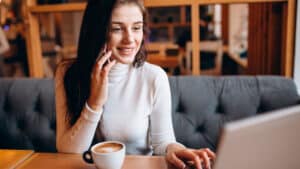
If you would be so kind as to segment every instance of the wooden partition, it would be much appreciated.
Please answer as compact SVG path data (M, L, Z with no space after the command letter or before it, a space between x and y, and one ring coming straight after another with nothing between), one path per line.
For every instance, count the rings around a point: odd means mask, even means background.
M282 60L282 56L284 56L284 51L286 47L284 45L285 40L286 40L284 31L285 29L286 21L284 15L283 5L276 3L271 4L269 3L265 3L261 4L251 4L249 8L250 8L249 21L249 34L252 36L249 36L249 42L248 55L251 57L248 57L248 69L247 73L252 75L263 74L274 74L279 75L283 73L284 60ZM271 27L273 29L267 29Z
M295 22L295 8L296 0L144 0L145 6L152 7L175 6L191 6L191 11L192 23L191 27L193 48L193 66L192 75L200 75L201 73L199 69L199 52L200 47L199 38L199 5L216 4L248 3L274 3L274 2L283 4L283 9L286 13L286 23L284 26L283 33L285 36L283 44L283 59L282 57L283 70L282 74L287 77L292 77L293 63L294 42ZM39 22L36 16L41 13L62 12L68 12L81 11L85 9L87 3L70 3L54 5L36 5L36 0L27 0L28 10L27 9L28 23L28 35L27 39L28 55L30 74L31 77L43 77L44 75L42 64L42 60L41 43L39 33Z

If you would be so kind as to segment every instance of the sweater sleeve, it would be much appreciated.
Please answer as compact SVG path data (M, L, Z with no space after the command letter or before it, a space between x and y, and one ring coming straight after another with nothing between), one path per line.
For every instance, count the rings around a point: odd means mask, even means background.
M167 146L171 143L176 143L173 128L171 114L171 99L170 88L167 75L166 74L162 69L159 74L156 77L154 82L153 103L153 108L151 113L150 122L151 127L150 131L151 131L150 135L152 147L154 148L154 154L163 155L166 153Z
M89 148L91 144L99 121L101 116L102 112L95 112L89 108L87 104L85 106L82 111L80 116L74 125L70 126L69 122L66 119L67 105L66 98L66 94L64 88L64 76L67 66L64 64L60 64L56 72L55 80L56 102L56 113L57 111L56 118L57 124L56 143L57 151L67 153L81 153L85 151Z

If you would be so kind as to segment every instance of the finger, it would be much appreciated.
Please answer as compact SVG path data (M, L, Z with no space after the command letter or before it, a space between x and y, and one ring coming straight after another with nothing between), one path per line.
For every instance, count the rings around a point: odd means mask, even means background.
M114 60L110 62L103 68L103 70L106 76L107 74L108 76L109 71L111 70L112 66L116 64L116 60Z
M205 168L208 169L210 169L211 168L210 159L206 151L202 149L201 150L197 150L193 151L200 157L201 157L202 161L203 160Z
M102 68L105 62L111 57L112 51L109 51L107 52L102 56L101 57L98 61L97 59L97 64Z
M96 78L99 77L99 73L100 74L102 69L102 65L100 65L97 61L96 63L93 67L92 73L91 76L92 78Z
M99 75L101 74L103 66L103 61L106 61L111 56L111 52L106 53L105 55L103 55L101 59L96 61L95 65L93 67L92 71L91 78L97 78L101 77Z
M103 50L105 52L107 52L107 43L105 43Z
M91 76L92 79L95 78L99 77L99 75L101 72L102 67L99 63L98 65L98 62L96 62L93 67L92 69Z
M110 71L110 69L118 62L115 60L110 60L109 58L109 62L107 66L108 71Z
M201 162L201 161L197 155L198 154L196 154L192 151L185 149L187 150L176 152L175 152L177 157L181 159L185 159L187 161L192 161L196 167L198 169L202 169Z
M107 44L105 43L103 47L99 53L97 58L96 61L99 61L106 52L107 54Z
M93 74L98 77L98 76L101 72L104 64L106 60L108 60L110 56L111 58L111 51L109 52L104 55L103 55L101 59L97 61L93 69Z
M171 158L167 158L167 161L177 168L184 169L185 169L186 166L184 162L179 159L175 154L176 153L172 153L170 157Z
M205 150L207 153L210 159L214 161L216 157L216 154L208 148L205 148Z

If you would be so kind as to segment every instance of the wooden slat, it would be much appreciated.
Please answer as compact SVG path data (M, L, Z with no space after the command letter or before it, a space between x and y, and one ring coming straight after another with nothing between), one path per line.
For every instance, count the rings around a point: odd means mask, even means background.
M192 34L193 52L192 61L193 59L192 68L192 74L195 75L199 75L200 73L200 66L199 46L199 33L199 20L200 16L199 11L199 5L196 3L192 5L192 25L191 29Z
M284 8L282 3L272 3L274 4L269 4L270 8L269 10L270 12L269 16L270 24L267 26L269 27L268 31L269 35L268 42L268 52L267 59L268 63L267 72L272 72L269 74L278 75L284 75L280 72L283 68L281 65L282 60L285 58L285 54L283 54L282 49L283 51L282 46L285 46L285 38L284 40L282 34L285 34L284 30L282 26L277 26L283 24L286 19L283 15L283 8Z
M29 68L29 71L30 77L37 77L41 78L44 76L43 67L42 55L41 46L40 36L39 31L40 33L39 27L39 23L37 15L27 12L27 17L29 26L28 27L26 34L26 40L27 56ZM27 0L27 6L31 6L36 4L35 0Z
M282 54L282 46L284 46L285 42L280 35L281 35L283 31L281 26L277 26L285 23L282 21L286 19L282 15L282 3L272 3L274 4L266 3L261 4L251 4L249 10L249 37L248 60L249 64L248 69L248 74L255 75L259 74L262 75L270 74L275 75L282 75L281 70L282 69L281 62L285 58L285 54Z
M222 37L223 43L224 45L228 45L229 39L229 32L228 34L229 30L229 6L228 4L224 4L223 6L222 4L222 16L221 14L222 19L221 21L222 27L221 25Z
M265 22L261 22L261 13L260 13L262 6L258 6L258 4L250 4L249 7L249 22L248 26L249 31L248 40L248 65L247 74L255 75L258 71L262 71L259 69L263 66L260 65L261 63L259 59L261 59L261 53L260 49L262 44L259 43L262 42L258 40L259 34L263 28L263 23ZM255 25L259 25L259 27L255 27Z
M175 6L190 5L192 4L192 0L144 0L144 2L145 6L150 7L156 7L171 6Z
M186 7L185 6L181 6L180 9L180 23L182 24L186 23Z
M209 4L221 4L242 3L248 3L269 2L286 2L290 0L145 0L144 4L148 7L154 7L173 6L177 6L197 4L202 4L200 5ZM39 13L60 12L67 12L82 11L86 8L86 4L87 3L84 2L80 3L71 3L61 4L45 5L31 6L29 9L30 12L35 13Z
M286 2L289 0L145 0L145 5L150 7L167 6L178 6L185 5L200 4L225 4L242 3L250 3L267 2Z
M295 34L295 13L296 4L295 0L289 0L287 8L288 8L287 12L287 16L286 35L286 50L285 56L286 56L285 60L285 64L284 69L285 67L285 74L283 74L287 77L292 77L293 73L293 58L294 52Z
M282 45L281 48L281 55L285 57L281 60L281 75L285 75L285 71L286 59L286 45ZM287 35L286 31L287 33L287 19L283 19L283 21L281 27L283 32L281 33L282 41L285 42L286 42ZM288 12L287 13L288 7L287 9L288 3L284 3L283 6L283 18L287 18Z
M26 4L29 8L29 6L33 6L37 4L36 1L38 0L26 0Z
M200 0L193 0L195 1L202 5L207 4L227 4L242 3L255 3L270 2L286 2L290 0L202 0L204 1Z
M86 3L65 3L67 4L63 4L47 5L41 5L29 7L29 10L33 13L41 13L58 12L70 12L83 11L86 7Z
M192 25L193 55L193 74L196 75L200 74L199 69L199 17L199 5L212 4L221 4L244 3L279 2L288 2L288 14L287 25L286 48L285 53L286 57L284 63L284 74L289 77L292 76L293 50L294 46L295 6L295 0L145 0L145 6L150 7L175 6L192 6ZM86 3L73 3L50 5L36 5L35 0L27 0L28 12L28 21L29 23L27 49L28 47L28 59L30 71L30 76L35 77L42 77L43 75L41 49L41 44L38 32L39 32L38 21L36 14L40 13L59 12L67 12L82 11L86 8Z

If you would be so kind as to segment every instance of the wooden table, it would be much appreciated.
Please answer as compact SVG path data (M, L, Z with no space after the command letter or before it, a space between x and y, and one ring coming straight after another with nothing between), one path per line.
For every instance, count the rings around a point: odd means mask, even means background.
M27 159L32 155L33 155L34 151L30 150L11 150L1 149L0 152L0 168L3 169L15 168L16 167Z
M21 169L37 169L41 168L46 169L62 168L63 169L96 169L95 165L91 164L88 164L83 161L82 156L81 154L73 154L53 153L36 153L33 155L27 160L16 168ZM167 169L167 165L163 156L126 156L122 169Z

